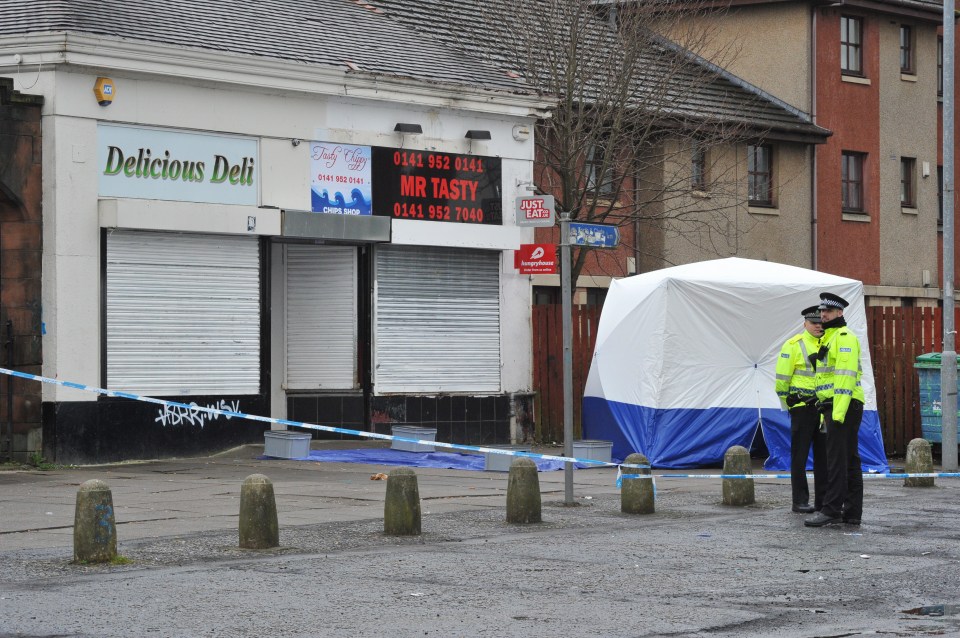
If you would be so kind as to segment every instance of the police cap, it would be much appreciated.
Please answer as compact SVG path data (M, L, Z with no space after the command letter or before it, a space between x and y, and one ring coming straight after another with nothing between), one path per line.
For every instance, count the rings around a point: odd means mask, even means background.
M821 301L819 307L820 310L831 309L844 309L850 304L844 299L836 294L825 292L820 294Z
M821 323L820 308L816 305L804 309L801 314L805 320L814 323Z

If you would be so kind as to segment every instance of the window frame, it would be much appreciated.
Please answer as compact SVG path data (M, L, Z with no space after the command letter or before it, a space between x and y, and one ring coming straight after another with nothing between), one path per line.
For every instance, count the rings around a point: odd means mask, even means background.
M843 213L866 214L864 203L864 172L866 161L866 153L844 150L841 154L841 209ZM851 162L857 167L858 175L854 178L850 178L849 169ZM851 205L850 198L851 188L855 189L854 193L857 200L856 205Z
M840 62L841 74L864 77L863 64L863 18L858 16L840 15ZM856 41L850 40L850 25L856 25ZM856 68L848 68L852 52L856 55Z
M914 31L911 25L905 24L900 24L900 73L910 75L916 75L914 36Z
M615 191L616 178L614 165L610 164L607 176L601 172L609 151L606 139L598 139L595 143L590 145L585 160L586 188L600 197L614 195Z
M917 199L916 158L902 156L900 159L900 200L902 208L909 208L913 209L917 208Z
M774 149L772 144L764 143L760 144L748 144L747 149L747 198L749 206L774 207ZM766 151L766 165L759 168L767 170L757 170L757 151ZM762 199L755 196L762 185L766 191L766 198Z
M691 189L695 191L705 192L707 189L707 154L706 149L702 143L694 141L691 147Z
M943 51L944 53L943 36L938 36L937 43L937 96L941 98L943 97L943 89L944 79L943 68L944 58Z
M942 165L937 165L938 191L938 215L937 219L938 227L942 227L943 221L943 174L944 174Z

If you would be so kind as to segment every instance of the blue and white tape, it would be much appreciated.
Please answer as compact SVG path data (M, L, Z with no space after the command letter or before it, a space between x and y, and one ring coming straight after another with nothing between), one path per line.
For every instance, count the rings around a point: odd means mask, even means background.
M123 398L165 406L234 418L238 418L318 431L343 434L365 438L418 444L450 449L540 459L600 466L617 467L621 465L610 462L496 448L413 439L413 438L308 423L249 414L236 411L166 400L120 391L111 391L106 389L73 382L59 380L0 367L0 373L21 378L99 394L106 396ZM649 469L650 465L623 465L621 466L636 469Z
M0 373L21 378L99 394L106 396L129 399L164 406L224 416L319 431L344 434L364 438L428 445L449 449L557 461L618 468L616 483L620 488L623 479L648 479L654 481L658 478L711 479L790 479L790 473L766 474L690 474L686 473L650 474L622 474L621 468L650 470L651 465L623 464L596 460L486 447L424 440L308 423L249 414L235 411L165 400L121 391L113 391L98 387L40 376L0 367ZM934 478L960 478L960 472L914 473L881 473L865 472L862 477L873 479Z
M790 473L782 474L686 474L671 473L669 474L657 474L656 478L710 479L791 479ZM862 475L864 479L891 479L914 478L960 478L960 472L918 473L888 473L864 472ZM623 479L636 479L651 478L653 475L644 475L624 474Z

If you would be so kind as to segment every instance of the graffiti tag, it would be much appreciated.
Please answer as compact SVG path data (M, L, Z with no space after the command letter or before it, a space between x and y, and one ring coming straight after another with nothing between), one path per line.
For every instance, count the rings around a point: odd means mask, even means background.
M206 410L218 410L234 412L238 412L240 407L240 400L231 401L220 400L219 403L209 404L204 407L191 402L190 407L164 405L158 411L158 415L154 420L165 426L174 426L187 424L203 428L208 421L218 420L221 416L229 420L233 417L229 415L224 415Z

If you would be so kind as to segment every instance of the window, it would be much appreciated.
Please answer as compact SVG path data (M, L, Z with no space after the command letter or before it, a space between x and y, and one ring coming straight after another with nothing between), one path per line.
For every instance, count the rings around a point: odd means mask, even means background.
M841 70L843 74L863 75L862 59L862 18L841 15L840 45L840 54Z
M938 187L938 219L937 217L938 225L942 226L943 220L943 167L939 165L937 169Z
M614 192L614 179L612 167L608 166L604 167L604 163L607 162L607 152L602 142L591 146L589 150L586 162L586 166L587 188L594 191L600 195L612 195Z
M607 288L586 288L586 305L592 307L602 307L607 296L608 290Z
M937 93L938 97L942 97L943 93L943 37L938 35L937 52Z
M860 153L844 151L842 155L842 207L843 211L859 213L863 213L863 174L864 154Z
M912 208L916 207L915 191L916 187L916 181L915 176L916 162L915 158L902 157L900 163L900 199L902 207Z
M705 191L707 187L706 184L706 152L704 148L700 143L695 141L692 146L691 155L691 189L698 191Z
M911 26L907 25L900 25L900 67L901 73L910 74L915 74L914 62L913 41L913 34Z
M533 286L533 305L557 305L561 304L561 298L560 294L561 288L556 286L549 287L545 286Z
M748 201L750 205L773 206L772 190L773 181L772 166L772 145L749 145L748 150Z

